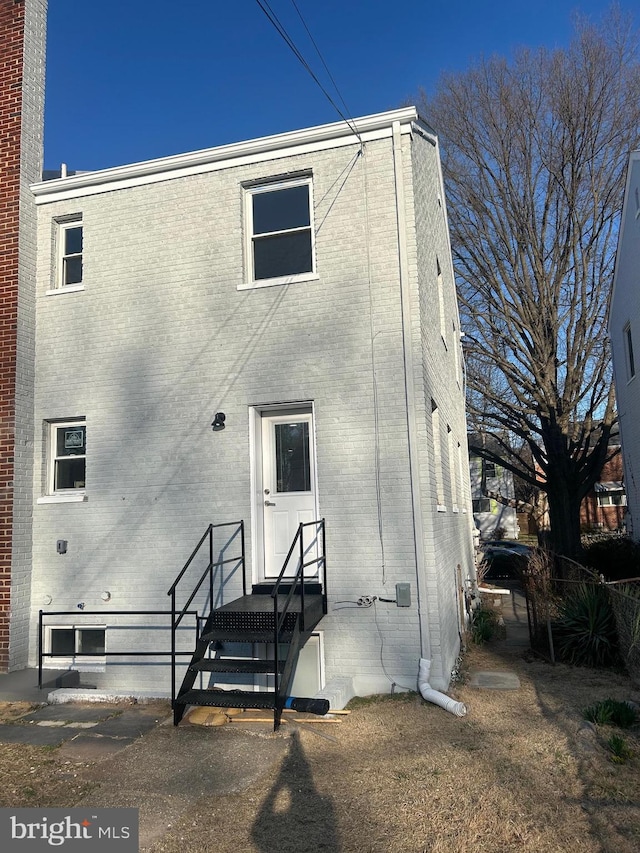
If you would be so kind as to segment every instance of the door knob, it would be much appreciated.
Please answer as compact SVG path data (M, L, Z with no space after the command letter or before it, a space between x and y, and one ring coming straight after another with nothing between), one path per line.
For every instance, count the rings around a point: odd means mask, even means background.
M265 500L265 506L274 506L276 505L275 502L271 502L267 500Z

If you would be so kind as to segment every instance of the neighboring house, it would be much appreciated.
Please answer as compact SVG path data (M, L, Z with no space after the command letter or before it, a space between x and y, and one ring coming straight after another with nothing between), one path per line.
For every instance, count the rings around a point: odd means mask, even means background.
M0 542L0 671L25 665L29 648L31 566L32 562L31 521L33 505L33 417L36 237L36 212L30 185L42 174L46 0L0 0L0 39L2 62L0 77L0 278L2 297L0 332L0 514L2 521Z
M609 462L605 463L599 479L594 486L593 490L583 499L581 506L581 526L584 531L619 531L624 528L626 512L626 496L623 478L623 460L622 455L619 451ZM610 447L614 450L617 444Z
M636 539L640 539L640 382L638 375L640 347L640 150L630 154L624 200L620 225L609 323L625 476L624 481L628 505L626 518L627 532Z
M295 678L306 696L331 683L348 696L415 686L420 657L431 660L431 686L446 689L460 648L462 587L474 574L460 334L437 138L411 107L391 112L176 156L32 184L11 195L11 227L20 240L20 258L2 270L11 279L18 315L3 307L14 331L6 366L12 419L2 446L11 529L4 546L5 574L5 670L37 664L40 618L46 666L86 670L89 682L112 690L170 692L168 590L208 525L244 523L248 610L271 589L302 522L325 532L326 547L313 535L303 549L309 583L305 598L316 607ZM229 640L235 600L244 600L238 553L242 540L234 525L204 540L217 571L189 608L230 616L225 642L202 640L218 661L231 645L239 684L264 686L253 658L276 656L258 622ZM14 134L7 155L26 164L30 181L41 164L42 93L26 69L32 59L42 71L46 2L0 0L0 23L10 22L26 7L25 79L36 105L24 104L21 134ZM178 631L178 651L193 649L196 634L192 625Z
M469 462L473 514L475 523L482 540L488 540L496 538L518 539L519 529L515 504L515 495L513 475L504 467L470 453Z

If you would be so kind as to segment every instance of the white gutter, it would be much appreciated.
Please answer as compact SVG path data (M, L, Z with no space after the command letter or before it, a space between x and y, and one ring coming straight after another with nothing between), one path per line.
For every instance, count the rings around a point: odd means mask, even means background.
M392 125L401 124L403 133L410 133L418 115L414 106L354 119L348 124L343 121L172 156L90 172L33 184L31 188L38 204L78 197L164 181L179 177L215 171L222 169L341 146L360 144L360 138L365 141L391 137Z
M417 457L418 440L417 435L417 411L414 384L414 362L411 341L412 322L411 311L411 298L407 244L407 225L406 220L402 153L401 149L402 141L400 121L396 119L392 126L392 144L394 163L396 209L398 236L400 291L401 301L403 350L404 358L405 393L407 416L408 442L416 567L416 591L420 638L420 657L431 659L431 647L427 624L422 625L425 614L423 602L426 602L426 568L424 551L421 537L424 528L421 501L421 494L419 472Z

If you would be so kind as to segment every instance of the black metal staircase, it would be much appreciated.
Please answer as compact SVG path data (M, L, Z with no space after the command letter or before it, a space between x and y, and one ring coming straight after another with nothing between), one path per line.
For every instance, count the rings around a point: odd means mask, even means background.
M176 692L176 656L172 660L172 702L175 726L180 722L188 706L265 709L274 710L274 731L278 728L285 707L325 714L330 704L326 701L290 697L289 692L300 650L326 612L326 572L324 519L299 525L279 576L275 583L256 585L247 593L245 570L243 521L227 525L210 525L170 590L172 601L172 652L175 652L175 633L185 613L204 584L208 582L210 611L203 621L192 658L180 687ZM178 585L206 541L209 546L209 562L180 612L176 603ZM227 603L220 603L217 587L224 587L224 567L242 570L242 596ZM231 526L235 529L220 553L220 559L214 561L213 535L216 529ZM228 651L229 644L251 644L255 653L251 658L220 654ZM251 685L254 689L234 689L233 682L240 675L263 683ZM208 673L215 679L215 687L197 688L193 686ZM241 555L229 558L225 557L228 548L236 539L240 543ZM255 657L256 647L270 654L262 658ZM309 580L304 573L312 567L315 576ZM231 687L220 686L231 681Z

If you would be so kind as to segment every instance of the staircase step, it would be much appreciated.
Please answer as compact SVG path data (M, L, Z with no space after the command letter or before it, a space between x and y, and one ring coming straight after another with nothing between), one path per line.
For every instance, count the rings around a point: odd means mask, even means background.
M252 593L255 595L271 595L275 586L275 582L264 582L252 585ZM322 595L322 585L318 582L305 582L304 587L305 595ZM288 594L292 584L282 583L279 588L279 594L284 595ZM294 594L300 594L300 588L299 584Z
M194 663L189 667L192 671L209 672L270 674L275 672L275 660L244 659L222 658L204 658ZM284 661L279 661L279 669L281 672L284 666Z
M233 629L217 628L201 635L201 640L209 643L216 642L255 643L273 643L274 634L272 630L247 629L243 630L237 628ZM285 632L280 638L282 642L289 642L292 636L292 632Z
M253 691L209 690L195 690L190 690L176 698L176 704L187 705L221 707L268 709L273 709L275 704L275 693L271 691L257 692Z

